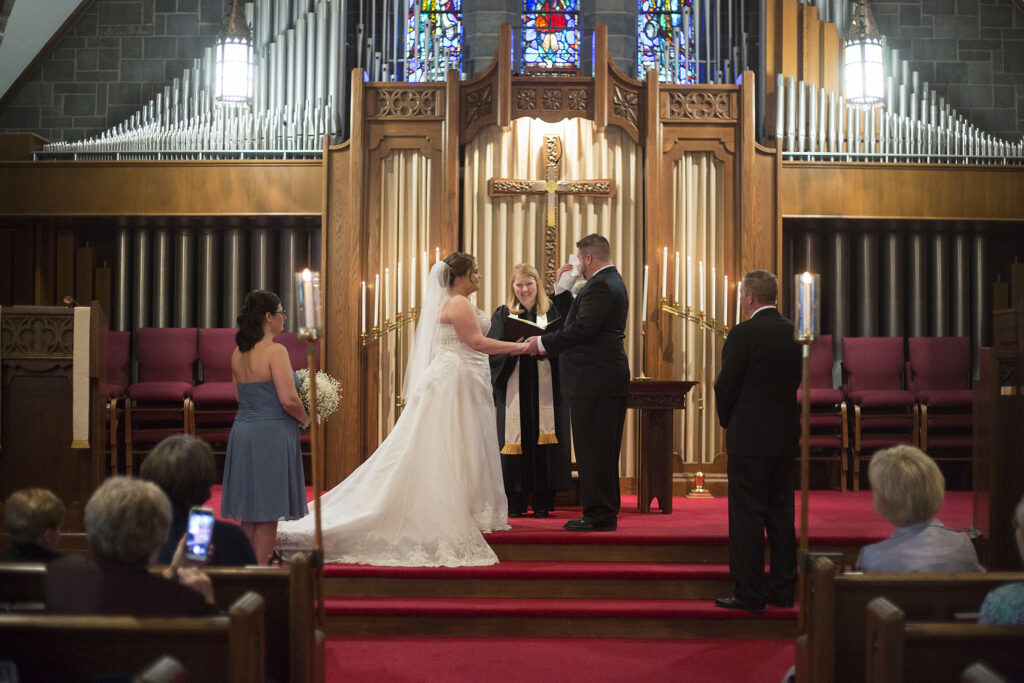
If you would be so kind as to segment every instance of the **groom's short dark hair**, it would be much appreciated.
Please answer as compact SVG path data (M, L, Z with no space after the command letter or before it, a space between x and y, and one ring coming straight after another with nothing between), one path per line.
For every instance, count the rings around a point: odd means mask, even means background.
M610 244L606 238L599 234L593 233L583 238L576 243L577 248L602 261L609 261L611 258Z

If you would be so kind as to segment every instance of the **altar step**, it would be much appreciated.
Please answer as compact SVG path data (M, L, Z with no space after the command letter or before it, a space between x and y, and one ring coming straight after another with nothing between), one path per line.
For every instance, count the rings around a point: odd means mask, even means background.
M728 566L721 564L684 564L628 562L503 562L494 566L449 568L370 567L362 565L326 565L325 570L325 594L334 598L507 598L538 599L709 600L729 594L732 589Z
M790 639L797 635L797 609L770 608L762 615L717 608L709 600L550 599L483 598L328 598L325 603L328 636L386 636L517 637L717 638Z

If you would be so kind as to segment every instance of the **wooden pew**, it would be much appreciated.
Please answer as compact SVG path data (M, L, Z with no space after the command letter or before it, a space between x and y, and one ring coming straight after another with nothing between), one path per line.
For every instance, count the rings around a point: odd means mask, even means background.
M1024 625L996 625L961 623L907 621L905 612L886 597L872 599L867 608L867 634L868 650L865 664L868 683L901 683L905 681L927 681L934 683L957 680L962 669L979 659L1012 680L1024 679L1024 657L1020 648L1024 645Z
M10 563L0 563L0 613L14 611L23 612L28 611L45 612L45 563L30 563L12 562Z
M952 620L956 613L977 612L989 590L1005 583L1024 581L1024 572L982 573L915 573L837 574L834 564L828 558L814 557L811 561L806 639L797 641L797 680L818 683L859 683L864 680L866 617L867 604L875 597L884 596L901 605L910 619L943 621Z
M293 683L320 683L324 676L325 634L317 629L315 623L315 573L309 554L298 554L287 567L208 567L204 569L213 582L215 599L220 608L227 610L233 602L247 591L253 591L265 599L266 673L271 680ZM0 563L0 612L42 610L45 605L45 565L40 563ZM153 568L156 573L163 568Z
M21 683L91 680L96 677L127 674L147 666L158 656L169 655L177 659L188 672L188 680L215 683L246 683L265 680L264 662L263 599L254 593L247 593L232 605L227 616L158 618L142 618L119 616L0 614L0 659L16 663Z
M294 683L318 683L322 681L325 652L325 635L315 627L315 571L309 554L299 554L285 567L210 567L203 569L213 581L215 600L222 608L247 591L254 591L265 599L266 637L266 674L269 679Z

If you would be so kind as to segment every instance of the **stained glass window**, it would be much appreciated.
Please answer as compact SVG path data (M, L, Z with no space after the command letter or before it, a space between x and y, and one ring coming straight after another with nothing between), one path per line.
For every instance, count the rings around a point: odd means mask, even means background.
M580 65L579 0L522 0L521 51L524 71L575 71Z
M410 0L406 40L406 77L408 81L439 81L445 79L447 68L462 70L462 13L461 0Z
M694 83L693 64L688 61L694 53L691 13L691 0L639 0L638 29L638 69L641 78L645 78L647 70L656 69L659 73L659 79L666 82Z

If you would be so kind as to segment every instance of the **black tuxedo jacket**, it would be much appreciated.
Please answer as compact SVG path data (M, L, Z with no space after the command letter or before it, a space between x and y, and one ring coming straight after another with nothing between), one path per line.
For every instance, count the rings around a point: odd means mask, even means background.
M715 384L716 406L720 424L727 429L727 452L730 456L793 457L799 450L799 408L795 395L801 380L801 351L794 338L794 328L792 322L780 314L777 309L769 308L756 313L751 319L736 326L729 333L722 352L722 367Z
M555 297L555 306L566 316L562 329L540 336L545 350L550 355L559 354L560 391L566 398L591 398L628 395L630 372L623 344L628 308L628 294L620 274L613 265L593 275L574 300L568 291Z

